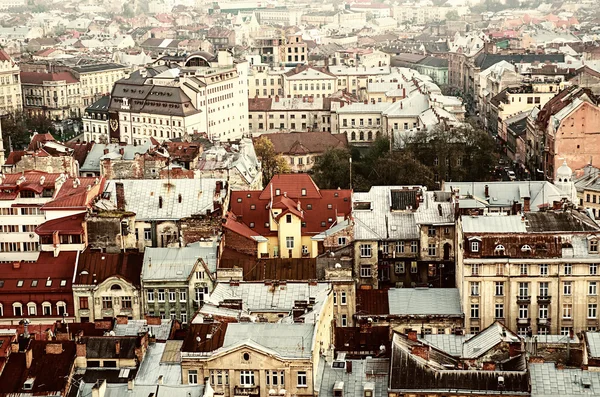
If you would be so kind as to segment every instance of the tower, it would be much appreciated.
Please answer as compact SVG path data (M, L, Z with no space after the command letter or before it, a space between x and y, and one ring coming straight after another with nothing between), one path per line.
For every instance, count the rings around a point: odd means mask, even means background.
M577 194L574 182L572 177L573 173L572 169L568 166L566 160L564 160L563 164L558 168L556 173L556 177L554 181L555 186L559 189L563 196L569 199L572 203L576 204L578 203Z

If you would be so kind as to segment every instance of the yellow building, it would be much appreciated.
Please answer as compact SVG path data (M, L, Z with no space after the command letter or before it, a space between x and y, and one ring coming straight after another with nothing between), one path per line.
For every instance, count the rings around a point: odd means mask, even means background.
M310 66L297 66L297 67L283 74L284 93L288 98L311 97L326 97L337 91L336 84L336 77L325 68L318 68Z
M22 109L21 90L20 75L19 77L20 68L7 53L0 49L0 114L7 112L10 113L18 111Z
M127 76L129 72L128 66L111 63L105 64L94 64L78 66L71 68L75 77L79 79L81 86L81 99L82 112L102 96L110 93L115 82Z

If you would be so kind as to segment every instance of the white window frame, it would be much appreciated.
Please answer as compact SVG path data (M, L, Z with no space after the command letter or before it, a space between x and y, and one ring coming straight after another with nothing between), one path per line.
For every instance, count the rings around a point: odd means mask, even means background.
M307 373L306 371L298 371L297 374L297 387L307 387L308 384Z
M371 244L361 244L359 245L360 253L360 257L363 258L368 258L372 257L372 248Z

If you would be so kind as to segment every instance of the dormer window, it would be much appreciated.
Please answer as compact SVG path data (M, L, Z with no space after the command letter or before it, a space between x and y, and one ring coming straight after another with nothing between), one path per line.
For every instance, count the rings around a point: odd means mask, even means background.
M471 252L477 253L478 251L479 253L480 245L479 241L472 241L471 244Z
M304 188L302 188L301 191L301 196L306 196L307 194L307 190Z
M497 255L504 255L505 253L505 247L503 245L499 244L495 247L494 254Z
M282 193L281 192L280 189L275 189L275 195L278 196Z
M594 239L589 240L589 252L592 253L598 253L598 241L595 237Z
M532 250L531 246L526 244L522 246L521 249L522 252L531 252Z

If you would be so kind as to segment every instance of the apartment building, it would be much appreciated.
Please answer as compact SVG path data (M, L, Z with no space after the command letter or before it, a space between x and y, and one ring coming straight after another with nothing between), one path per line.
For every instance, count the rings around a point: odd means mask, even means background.
M284 95L288 98L315 97L317 98L326 97L337 91L336 82L336 77L326 69L309 66L296 66L295 68L283 74Z
M103 96L109 95L115 83L125 77L129 74L129 69L127 66L114 63L105 63L103 64L94 64L75 66L70 69L75 78L80 81L81 91L81 112L83 113L86 108L91 105Z
M591 211L594 218L600 217L600 169L590 165L583 168L583 173L578 177L573 179L577 193L577 204Z
M284 98L277 95L273 98L253 98L249 99L249 109L248 114L249 124L248 128L250 133L254 136L264 133L291 132L300 131L331 131L331 123L332 109L336 109L344 101L331 98L318 97Z
M110 95L105 95L96 100L89 106L85 108L82 118L84 137L85 142L110 143L111 134L114 136L118 131L114 131L109 122L110 117L108 112L110 103ZM113 123L114 130L118 129L118 125L114 122Z
M529 332L540 335L551 334L569 335L573 332L598 329L598 286L600 282L598 271L598 242L600 227L585 214L573 209L541 212L526 212L522 215L490 216L461 216L458 229L458 240L464 247L457 261L457 278L461 292L466 328L471 333L476 333L498 320L524 337Z
M449 194L441 192L428 192L421 186L374 186L367 192L354 192L352 196L354 224L354 260L355 274L359 276L358 284L378 288L394 286L403 287L419 286L454 287L454 263L456 251L454 237L454 204Z
M24 111L31 115L41 115L54 120L62 120L81 116L82 110L82 102L80 81L70 72L44 73L32 72L21 72L20 75L23 98L23 107Z
M357 95L360 99L364 99L362 94L366 89L369 82L372 82L381 76L386 76L390 75L392 71L388 63L387 65L383 65L372 67L368 67L366 64L358 67L354 66L337 65L328 67L328 72L335 76L337 90L346 90L349 94Z
M284 68L271 68L264 65L253 65L248 78L248 92L250 99L255 98L269 98L277 96L283 97L283 75L288 70Z
M307 45L302 38L302 34L293 34L291 35L287 35L285 44L283 47L283 54L284 59L282 61L286 64L305 64L308 60L308 49Z
M22 110L22 97L20 73L20 68L8 54L4 50L0 49L0 114L11 113Z
M145 248L141 280L142 284L143 312L151 316L158 316L179 321L183 324L187 324L191 317L202 304L213 288L212 279L217 267L217 252L218 244L213 241L194 243L184 247L162 248Z

